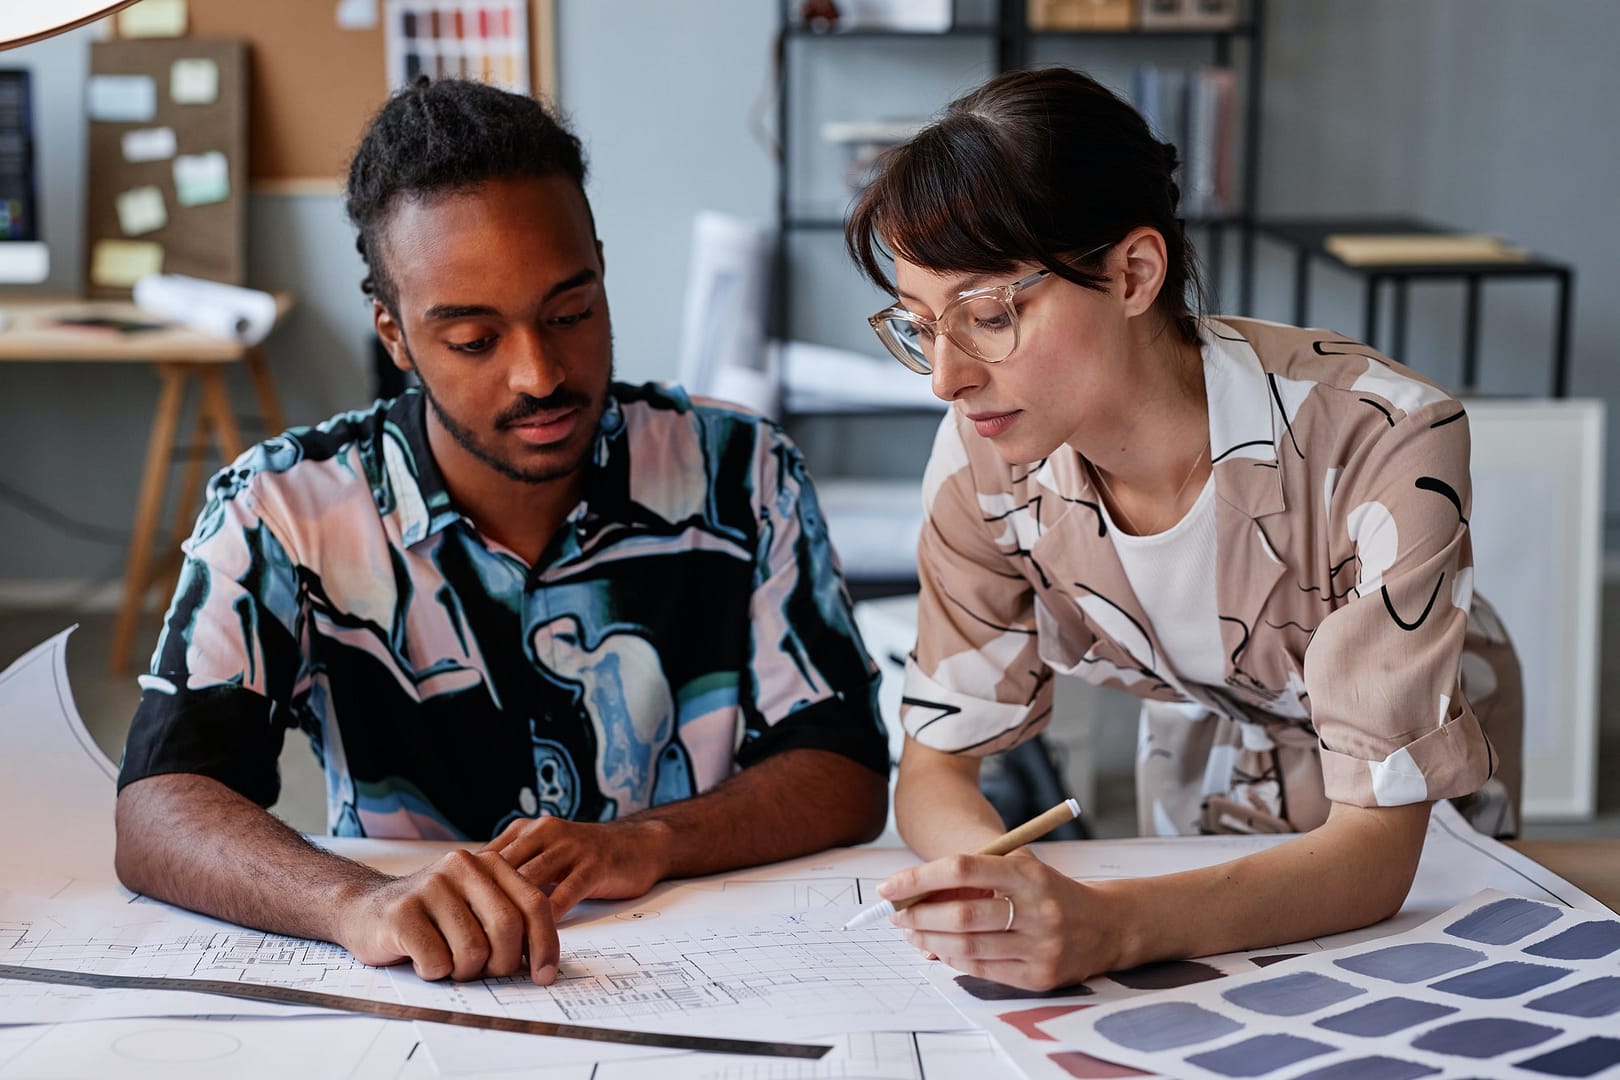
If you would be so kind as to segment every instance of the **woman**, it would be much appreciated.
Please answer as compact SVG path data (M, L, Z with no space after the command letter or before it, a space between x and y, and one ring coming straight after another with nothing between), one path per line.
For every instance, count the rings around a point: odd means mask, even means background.
M887 880L884 897L930 896L894 917L918 946L973 974L1045 989L1146 962L1293 942L1377 922L1400 909L1417 866L1432 800L1452 797L1489 832L1514 830L1520 732L1518 666L1503 628L1472 589L1468 423L1460 405L1428 380L1340 335L1237 318L1203 318L1185 299L1198 291L1195 259L1178 223L1175 148L1156 140L1131 107L1082 73L1050 69L1004 74L953 103L938 121L892 151L856 205L846 233L852 257L898 304L870 320L886 347L953 406L937 437L924 483L919 640L907 672L903 718L908 735L894 798L902 836L931 863ZM981 758L1033 737L1049 720L1053 670L1125 690L1144 700L1137 781L1140 819L1145 833L1299 832L1307 835L1204 871L1081 885L1027 857L940 857L976 849L1004 828L977 786Z

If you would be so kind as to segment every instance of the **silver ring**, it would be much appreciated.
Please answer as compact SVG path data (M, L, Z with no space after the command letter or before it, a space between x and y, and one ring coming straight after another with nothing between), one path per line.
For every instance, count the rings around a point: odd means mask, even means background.
M1008 903L1008 914L1006 923L1003 928L1003 932L1009 932L1012 928L1015 916L1015 909L1013 900L1010 895L1001 897Z

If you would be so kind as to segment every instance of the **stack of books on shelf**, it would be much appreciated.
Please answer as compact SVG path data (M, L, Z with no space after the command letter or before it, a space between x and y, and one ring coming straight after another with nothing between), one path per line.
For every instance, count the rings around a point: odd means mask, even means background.
M1182 194L1181 211L1187 219L1206 219L1232 214L1240 209L1237 168L1238 150L1237 93L1235 76L1230 69L1213 67L1178 68L1143 65L1134 70L1132 100L1158 137L1177 146L1182 165L1177 178Z
M1139 29L1146 31L1188 30L1228 30L1237 25L1237 0L1028 0L1027 13L1029 28L1039 31L1117 31Z

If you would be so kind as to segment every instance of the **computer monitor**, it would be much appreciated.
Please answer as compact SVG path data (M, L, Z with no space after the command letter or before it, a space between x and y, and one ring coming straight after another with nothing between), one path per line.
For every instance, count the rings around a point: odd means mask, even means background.
M33 128L33 107L29 71L0 69L0 284L31 284L43 282L49 274L49 252L40 235L38 194L35 167Z

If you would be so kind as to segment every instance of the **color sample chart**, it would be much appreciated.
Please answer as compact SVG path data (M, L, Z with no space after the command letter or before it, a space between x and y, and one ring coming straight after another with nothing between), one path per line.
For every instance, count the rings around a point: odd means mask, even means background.
M1351 947L1302 956L1258 971L1072 1013L1041 1025L1052 1037L1110 1061L1175 1077L1252 1077L1344 1080L1434 1077L1620 1077L1620 920L1487 890L1413 931Z
M527 94L530 90L527 6L526 0L387 0L385 31L389 83L397 89L423 73L433 78L469 78Z

